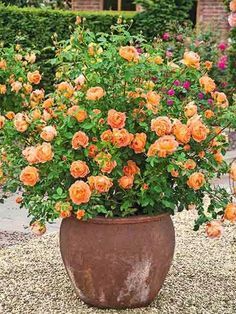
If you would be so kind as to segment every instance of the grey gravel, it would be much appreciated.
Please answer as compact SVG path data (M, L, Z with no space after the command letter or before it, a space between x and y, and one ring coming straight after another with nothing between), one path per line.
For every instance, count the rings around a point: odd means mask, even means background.
M176 215L175 221L177 242L174 262L163 288L154 303L148 308L121 311L109 310L101 310L89 307L81 302L75 294L63 266L58 245L58 234L54 233L0 250L0 313L49 314L87 314L91 313L100 314L110 313L137 314L236 314L236 225L225 228L224 236L219 240L211 240L205 237L204 231L192 232L194 212L187 212Z

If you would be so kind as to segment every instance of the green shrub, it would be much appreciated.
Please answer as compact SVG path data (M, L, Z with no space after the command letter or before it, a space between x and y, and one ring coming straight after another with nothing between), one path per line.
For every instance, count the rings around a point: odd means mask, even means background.
M229 64L231 80L235 88L236 76L236 27L232 27L229 34L231 45L230 43L230 48L228 52L229 60ZM224 0L224 2L230 15L230 12L231 14L229 5L231 1L231 0ZM236 14L235 12L234 14Z
M145 37L152 38L163 32L167 30L169 31L174 29L176 24L182 24L190 19L190 11L194 4L194 0L136 0L135 3L143 5L142 6L146 10L139 14L135 18L134 28L137 32L137 30L142 31Z
M116 23L118 16L121 15L129 22L134 17L135 13L127 12L110 12L105 11L97 12L79 12L44 9L28 8L20 8L13 6L7 6L0 5L0 41L2 41L5 46L10 46L17 43L21 44L23 47L27 47L41 52L37 59L44 78L44 89L49 90L53 83L54 71L55 69L47 61L54 57L53 42L53 38L56 32L57 35L56 39L59 41L69 38L71 33L75 27L76 16L79 15L86 18L86 25L93 31L100 32L109 32L111 25Z

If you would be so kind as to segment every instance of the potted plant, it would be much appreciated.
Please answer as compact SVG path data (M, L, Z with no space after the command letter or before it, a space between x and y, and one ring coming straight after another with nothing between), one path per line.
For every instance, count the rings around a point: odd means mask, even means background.
M173 257L175 241L174 230L170 215L176 212L196 207L199 216L195 223L195 229L205 222L208 237L220 237L223 220L236 221L236 206L233 202L232 195L223 188L211 184L213 179L229 172L232 179L236 180L236 165L229 166L223 159L228 145L227 138L223 132L225 127L234 126L235 105L229 105L226 95L218 91L215 82L206 74L212 63L202 61L199 55L190 51L185 52L182 60L169 62L162 47L148 44L141 35L133 36L120 24L113 27L111 34L95 34L86 29L78 17L78 27L69 40L58 48L57 57L53 62L58 64L56 91L36 103L29 100L28 108L11 118L7 114L0 116L1 136L1 166L5 191L22 191L22 196L16 200L27 208L32 219L31 226L34 233L41 234L45 232L45 223L54 221L58 216L63 218L60 234L60 246L65 267L79 297L88 304L103 308L128 308L148 305L156 296L161 287L169 269ZM209 205L204 207L204 200L207 195L210 200Z

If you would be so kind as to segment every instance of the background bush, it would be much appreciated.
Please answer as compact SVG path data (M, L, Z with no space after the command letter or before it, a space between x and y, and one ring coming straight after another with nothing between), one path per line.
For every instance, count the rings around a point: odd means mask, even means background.
M229 36L230 38L230 48L228 52L229 59L230 77L231 75L230 79L235 87L236 77L236 28L231 28ZM231 0L224 0L224 2L230 15L229 3L230 5Z
M110 32L110 26L115 23L121 14L129 23L136 13L112 12L103 11L99 12L80 12L30 8L21 8L14 6L6 6L0 5L0 41L2 41L4 46L10 46L18 43L25 47L41 52L37 59L42 72L44 76L44 88L49 90L52 85L54 74L53 66L47 61L54 57L53 38L56 32L57 35L55 39L59 41L68 39L75 26L76 15L79 15L86 18L86 27L90 28L92 31L101 32L99 31Z
M174 30L176 24L180 25L181 24L188 22L190 23L190 12L193 7L195 3L195 0L136 0L135 3L142 5L145 10L136 16L134 26L135 31L143 31L144 36L151 39L161 33L166 31L170 31Z

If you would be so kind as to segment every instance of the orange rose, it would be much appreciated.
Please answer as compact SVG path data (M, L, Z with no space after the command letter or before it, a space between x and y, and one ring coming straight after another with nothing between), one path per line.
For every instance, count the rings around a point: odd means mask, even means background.
M5 84L0 84L0 94L5 94L7 92L7 88Z
M75 133L72 139L72 148L74 149L78 149L82 147L84 148L88 146L89 139L87 135L84 132L80 131Z
M27 95L31 93L33 89L32 85L28 83L27 83L23 84L23 86L24 90Z
M198 155L200 157L198 158L202 158L201 159L205 157L205 152L204 151L200 151Z
M201 142L205 140L206 139L209 132L209 130L204 124L199 121L199 122L194 124L192 127L191 131L193 139L197 142Z
M123 172L125 175L126 176L133 176L139 173L140 173L140 169L139 168L135 162L131 160L128 160L127 163L127 165L123 167Z
M26 160L27 160L29 164L33 164L38 163L41 161L38 158L36 151L36 148L32 146L25 148L22 152L22 154Z
M90 158L94 158L96 155L98 151L98 149L96 145L92 144L88 147L88 155Z
M213 62L207 61L206 60L204 64L205 66L208 71L212 68Z
M171 170L171 175L174 177L178 177L179 176L179 172L176 170Z
M76 218L79 220L81 220L85 215L85 211L83 210L78 210L76 214Z
M223 155L219 152L216 152L214 155L214 159L215 159L217 163L221 164L222 163L224 158L223 159Z
M197 107L194 103L194 101L193 101L189 103L185 106L184 114L185 112L185 116L189 118L195 116L193 115L197 114L198 107L197 109Z
M109 126L110 124L111 128L114 128L119 129L124 128L126 119L126 114L121 112L117 112L116 110L112 109L108 111L108 117L107 122Z
M74 81L76 85L76 89L79 90L82 88L85 83L86 79L84 75L82 74L80 74Z
M12 111L10 111L5 114L5 115L7 119L12 120L14 119L15 115L16 114Z
M178 141L183 144L187 144L190 141L191 135L190 129L185 125L181 123L176 123L173 129L173 133Z
M18 93L21 89L22 87L22 83L18 81L11 83L11 91L16 92L14 93Z
M44 224L39 221L35 221L35 222L31 224L31 230L34 234L38 236L42 236L46 231L46 228Z
M31 114L32 120L37 120L41 118L41 112L38 108L34 110L33 110Z
M7 64L5 60L1 59L0 60L0 69L2 70L6 70L7 66Z
M27 74L27 78L30 83L33 84L31 83L35 84L39 84L41 80L41 76L39 72L40 71L33 71L35 72L30 72Z
M113 136L113 134L111 130L110 129L105 131L101 134L101 137L100 137L102 141L108 142L112 142Z
M103 173L111 173L113 169L117 166L117 162L114 160L109 160L105 161L102 165L101 170Z
M113 144L117 146L118 148L122 147L126 147L126 146L130 145L134 137L133 134L129 133L126 129L117 130L119 129L114 129L113 132Z
M17 205L18 204L22 203L23 199L21 196L17 196L19 197L16 197L15 202L16 200Z
M0 129L2 129L4 125L6 120L4 116L0 116Z
M232 12L236 12L236 0L232 0L230 3L230 9Z
M236 181L236 161L231 164L230 173L230 178L234 181Z
M188 186L193 189L195 190L199 190L205 183L205 179L204 174L203 174L199 172L196 172L191 175L190 176L187 182Z
M88 167L86 163L86 162L78 160L78 161L73 161L70 167L70 171L71 175L75 178L83 178L88 175L89 171L90 172Z
M216 92L212 93L213 98L216 102L216 105L221 108L223 108L223 109L228 107L229 103L226 95L224 94L226 93L220 92Z
M183 62L186 66L191 67L198 69L200 68L200 56L196 53L192 51L189 51L184 53L184 57Z
M214 115L214 112L211 110L206 110L204 114L207 119L211 119Z
M76 105L72 106L72 107L68 109L67 114L76 118L77 121L81 123L88 117L87 112L84 110L80 109L80 107Z
M95 190L100 193L105 193L109 191L109 190L113 185L112 180L109 178L105 176L98 176L92 177L94 176L90 177L89 176L88 180L91 190Z
M158 106L160 103L161 97L157 92L153 91L149 91L146 95L147 103L154 106Z
M134 151L136 154L141 153L145 151L145 148L147 137L145 133L136 133L132 142L130 146Z
M21 172L20 176L20 180L24 185L29 186L34 186L39 180L39 176L38 169L34 167L30 166L26 166Z
M25 56L25 60L32 64L36 61L36 55L34 53L30 53L29 55L29 53Z
M43 99L45 94L44 90L40 89L42 90L34 90L31 94L30 96L31 106L34 107L40 103Z
M172 135L166 135L161 137L153 144L154 146L150 145L152 146L149 148L148 156L153 156L153 154L156 155L156 153L157 153L159 157L166 157L174 153L178 147L179 144L178 143Z
M122 176L118 181L120 187L124 189L131 189L133 185L134 181L134 177L132 176Z
M69 210L63 210L65 211L61 211L60 214L60 218L64 219L70 217L71 215L71 211Z
M100 99L105 96L105 90L104 92L103 88L99 87L93 87L89 89L88 88L86 95L86 99L88 100L95 101Z
M42 107L45 109L51 108L52 107L54 103L54 99L53 98L50 98L46 99L43 103Z
M51 126L47 126L43 128L41 133L40 136L44 141L48 141L48 142L53 140L57 135L57 131L56 131L55 127Z
M194 160L190 159L188 159L184 164L184 168L190 170L192 170L196 168L196 162Z
M236 204L232 203L229 203L226 207L224 213L224 217L225 219L230 221L232 222L236 222Z
M74 93L74 89L72 85L70 83L66 82L61 82L57 87L58 92L63 95L63 96L67 98L71 98L72 97Z
M215 221L212 221L208 223L207 222L206 229L206 233L208 237L213 238L219 238L221 235L223 231L222 223L219 221L213 220Z
M121 57L129 62L134 61L132 62L137 62L139 58L139 55L135 47L131 46L124 46L126 47L121 47L119 50L119 54Z
M215 80L213 80L209 77L206 75L202 76L199 80L199 84L200 82L201 87L203 87L206 93L210 93L214 91L216 89L216 85L214 81Z
M14 119L14 126L17 131L22 133L26 131L28 129L28 125L27 121L26 121L24 116L22 115L17 114Z
M74 184L73 183L69 189L69 194L71 199L74 204L79 205L83 203L88 203L90 199L91 195L91 191L88 184L82 181L76 181Z
M52 149L52 147L50 143L43 143L43 144L36 147L36 158L40 161L38 162L44 163L52 160L54 155Z
M161 116L159 117L151 120L151 130L155 132L156 132L157 135L160 136L166 135L171 133L172 125L172 124L169 118L165 116Z

